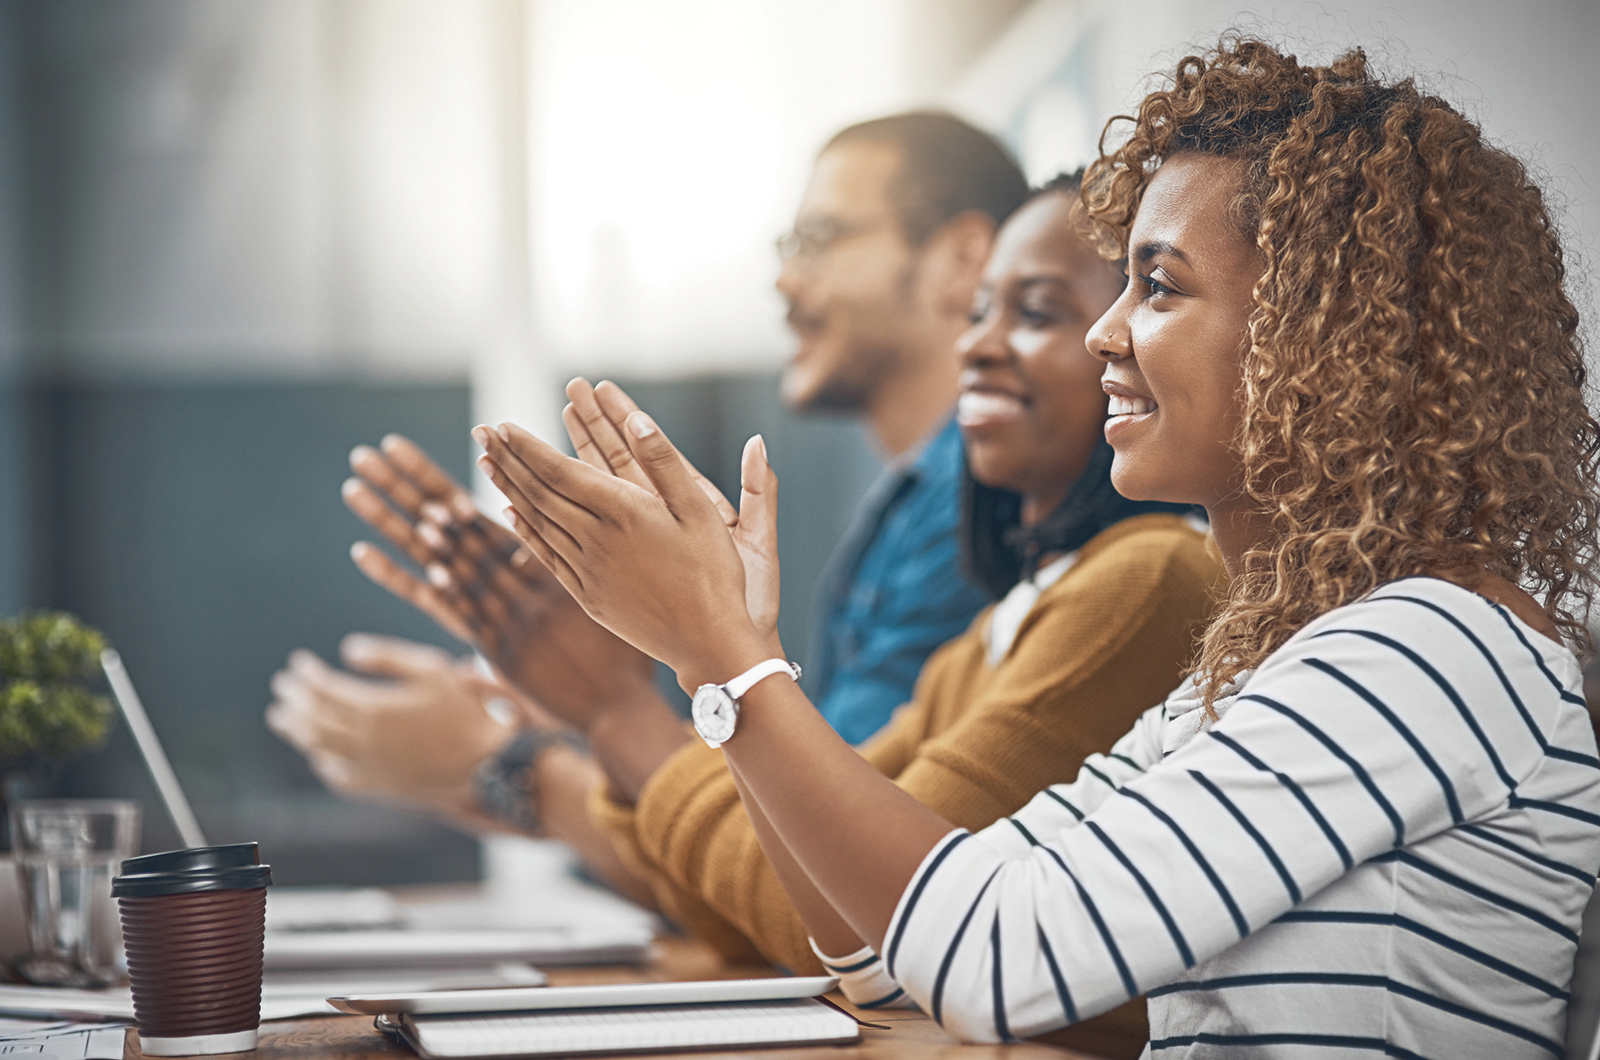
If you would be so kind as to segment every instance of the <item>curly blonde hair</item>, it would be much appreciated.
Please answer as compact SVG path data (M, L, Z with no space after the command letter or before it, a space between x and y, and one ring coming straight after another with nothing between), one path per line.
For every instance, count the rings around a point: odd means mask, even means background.
M1410 81L1382 84L1358 49L1323 67L1307 66L1260 40L1228 34L1213 51L1181 59L1168 87L1145 96L1136 115L1111 119L1086 179L1083 205L1094 234L1122 256L1144 190L1163 159L1190 151L1237 160L1242 175L1231 218L1261 251L1265 270L1255 286L1241 381L1242 422L1235 440L1245 501L1270 517L1270 539L1246 553L1218 615L1202 639L1196 665L1208 703L1243 671L1255 667L1309 621L1391 580L1418 574L1446 575L1472 586L1482 570L1503 576L1540 597L1546 613L1581 651L1589 647L1584 622L1595 587L1597 535L1596 462L1600 429L1585 404L1585 366L1576 310L1564 291L1564 256L1543 195L1519 160L1485 142L1478 127L1442 100L1423 93ZM1106 149L1115 127L1134 126L1118 147Z

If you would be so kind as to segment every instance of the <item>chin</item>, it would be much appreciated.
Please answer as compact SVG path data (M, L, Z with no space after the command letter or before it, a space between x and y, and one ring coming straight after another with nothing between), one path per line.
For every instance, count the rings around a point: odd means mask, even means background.
M1017 476L1013 462L999 457L980 441L975 441L963 431L968 467L973 479L984 486L999 489L1019 491L1013 482Z
M861 381L851 379L840 371L828 376L812 372L805 372L797 376L791 386L789 374L785 376L782 395L791 408L798 412L827 412L858 413L866 408L871 389Z
M784 403L792 409L802 412L809 407L815 399L818 389L818 382L814 372L798 359L790 364L781 377L780 390Z
M1178 498L1165 495L1168 491L1162 490L1158 482L1152 480L1152 476L1141 474L1136 462L1133 466L1120 452L1114 458L1110 474L1112 485L1125 499L1137 501L1187 503L1187 498Z

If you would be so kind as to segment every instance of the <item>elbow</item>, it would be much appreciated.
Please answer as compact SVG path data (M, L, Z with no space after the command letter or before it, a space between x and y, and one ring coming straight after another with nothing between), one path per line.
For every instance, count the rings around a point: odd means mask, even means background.
M939 1022L944 1030L963 1044L998 1044L1013 1040L1010 1035L1004 1034L993 1018L992 1010L989 1005L948 1004L940 1015Z
M936 1016L943 1029L964 1044L996 1044L1010 1042L1059 1029L1073 1021L1070 1015L1062 1013L1053 990L1041 991L1028 984L1021 983L998 994L992 976L985 976L982 982L965 982L959 990L951 986Z

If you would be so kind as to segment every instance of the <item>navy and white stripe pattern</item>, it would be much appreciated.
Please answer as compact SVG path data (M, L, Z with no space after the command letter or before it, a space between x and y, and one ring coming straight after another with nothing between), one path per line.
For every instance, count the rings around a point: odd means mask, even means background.
M870 946L865 946L848 956L837 958L824 954L813 939L808 939L812 949L827 972L839 978L841 991L850 1002L860 1009L915 1009L916 1004L905 991L887 973L880 957Z
M1109 755L1090 757L1075 783L1056 786L981 833L953 832L930 853L900 900L885 943L886 971L928 1012L965 1040L998 1041L1042 1032L1100 1012L1142 992L1149 996L1152 1057L1272 1056L1559 1057L1578 927L1600 863L1600 763L1574 657L1489 601L1444 581L1412 577L1311 622L1217 705L1220 721L1208 723L1189 684L1146 715Z

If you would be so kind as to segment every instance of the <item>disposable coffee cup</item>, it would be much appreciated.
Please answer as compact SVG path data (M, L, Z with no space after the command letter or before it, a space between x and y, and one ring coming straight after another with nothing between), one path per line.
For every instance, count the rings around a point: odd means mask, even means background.
M266 888L271 883L269 866L260 864L257 843L247 843L173 851L125 860L111 887L119 906L140 1045L146 1056L185 1056L248 1051L257 1046L264 947Z

